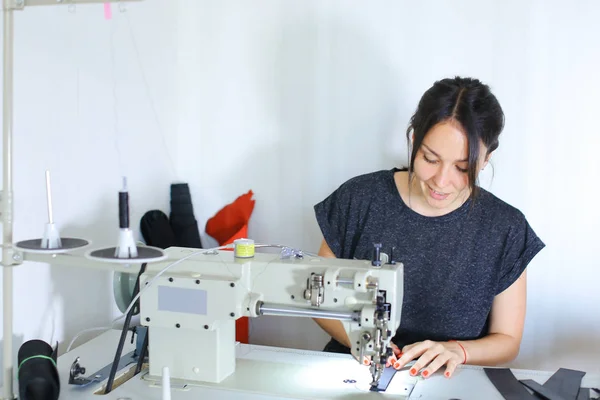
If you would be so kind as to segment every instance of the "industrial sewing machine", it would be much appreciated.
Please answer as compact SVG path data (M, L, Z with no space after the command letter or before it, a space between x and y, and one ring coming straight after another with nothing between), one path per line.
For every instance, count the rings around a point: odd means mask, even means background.
M146 384L161 382L164 367L168 367L171 383L180 386L218 384L234 374L236 369L235 320L241 317L258 317L262 315L332 319L341 320L352 344L353 356L371 375L370 390L376 392L388 357L392 354L389 343L400 322L403 287L403 264L391 260L375 245L372 260L344 260L305 255L300 251L285 248L274 253L246 252L241 256L238 250L208 250L184 248L170 248L166 250L167 260L149 264L140 276L140 321L148 330L148 371L143 373ZM51 256L27 252L24 259L82 267L103 268L137 274L136 267L125 264L104 263L72 255L55 254ZM103 351L115 352L115 347Z
M392 354L388 344L400 322L403 285L402 264L383 260L376 246L373 261L345 260L306 256L296 253L286 257L279 254L257 253L248 258L237 257L234 251L214 251L199 254L171 268L151 284L141 295L141 323L149 328L149 376L160 376L164 366L168 367L172 378L189 382L220 382L235 372L235 320L243 316L254 317L270 315L332 319L341 320L352 344L352 354L360 363L370 359L371 385L376 389L388 357ZM141 278L140 287L144 288L169 262L150 264ZM183 258L195 250L175 247L169 251L170 258Z

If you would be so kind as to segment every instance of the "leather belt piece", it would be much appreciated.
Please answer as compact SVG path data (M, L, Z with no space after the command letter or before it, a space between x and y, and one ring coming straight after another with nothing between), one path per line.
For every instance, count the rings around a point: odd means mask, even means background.
M526 400L542 398L548 400L589 400L589 388L581 388L582 380L586 372L562 368L555 373L542 385L533 380L529 379L519 381L509 368L484 368L485 373L505 400ZM526 387L533 391L535 395L529 392Z
M578 395L577 400L590 400L590 389L588 388L581 388Z
M521 380L520 382L527 387L547 400L566 400L566 399L553 391L533 380L528 379L526 380Z
M504 398L506 400L538 400L538 398L529 392L522 383L519 382L510 369L506 368L484 368L484 371L492 383Z
M583 378L586 373L582 371L561 368L544 383L543 387L550 390L559 395L566 400L577 400Z

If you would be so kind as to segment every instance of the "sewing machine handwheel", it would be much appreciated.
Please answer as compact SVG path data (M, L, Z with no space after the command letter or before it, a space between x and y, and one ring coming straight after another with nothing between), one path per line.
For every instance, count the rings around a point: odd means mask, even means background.
M113 275L113 293L115 302L119 310L124 313L133 299L133 293L136 281L137 275L128 273L120 272L115 272Z

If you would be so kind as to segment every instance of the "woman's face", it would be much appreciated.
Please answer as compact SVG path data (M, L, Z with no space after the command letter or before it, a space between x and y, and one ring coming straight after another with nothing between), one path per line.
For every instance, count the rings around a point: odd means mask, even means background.
M470 195L470 190L468 178L468 144L467 137L458 123L451 121L438 123L427 133L416 156L414 164L414 173L420 192L433 214L444 214L459 208ZM479 172L487 163L486 156L487 148L480 142L480 154L477 171Z

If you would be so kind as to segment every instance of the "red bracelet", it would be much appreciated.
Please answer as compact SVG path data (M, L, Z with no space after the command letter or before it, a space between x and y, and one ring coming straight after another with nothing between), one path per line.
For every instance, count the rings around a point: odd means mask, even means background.
M467 354L465 348L456 340L450 340L450 342L456 342L461 348L463 352L464 356L463 364L466 364L467 362Z

